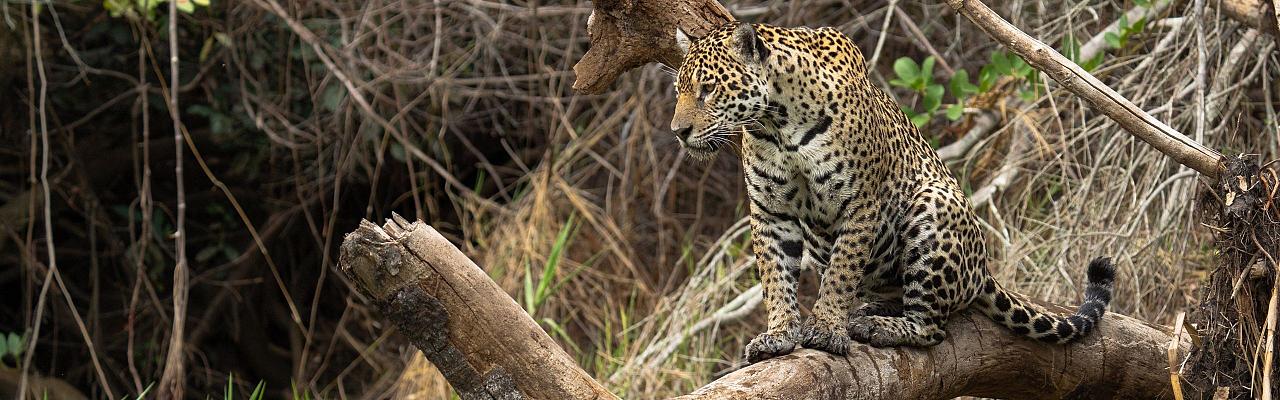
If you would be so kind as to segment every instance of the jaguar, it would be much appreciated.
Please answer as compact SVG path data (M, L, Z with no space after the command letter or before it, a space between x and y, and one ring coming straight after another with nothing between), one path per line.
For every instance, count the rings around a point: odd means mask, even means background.
M748 343L744 357L752 363L790 353L798 346L844 355L855 340L875 346L933 346L946 339L945 325L952 315L973 308L1017 334L1047 342L1068 343L1086 336L1097 327L1111 298L1115 267L1109 258L1100 257L1089 262L1083 302L1073 314L1055 313L1021 295L1004 288L987 269L988 253L978 219L957 180L892 97L872 83L863 54L848 36L833 28L790 28L734 22L713 29L700 37L691 37L677 27L676 46L685 55L676 75L676 106L670 127L684 150L695 158L710 159L739 136L748 199L752 249L755 256L767 313L767 329ZM818 297L807 318L802 317L796 294L800 273L812 269L819 277Z

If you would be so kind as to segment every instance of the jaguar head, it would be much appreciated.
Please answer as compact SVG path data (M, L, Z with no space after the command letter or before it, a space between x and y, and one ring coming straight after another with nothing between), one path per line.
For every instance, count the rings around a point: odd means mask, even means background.
M676 84L677 101L673 118L670 126L683 148L695 158L708 159L714 156L722 146L732 143L731 135L757 122L766 111L769 97L765 70L770 51L758 34L756 27L748 23L733 23L717 28L701 38L691 38L677 27L676 43L684 54L684 61L678 72Z

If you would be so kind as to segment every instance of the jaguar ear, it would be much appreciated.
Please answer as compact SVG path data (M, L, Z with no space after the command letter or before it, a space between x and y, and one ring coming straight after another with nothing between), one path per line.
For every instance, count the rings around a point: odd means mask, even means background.
M769 50L757 34L755 27L749 23L744 22L737 25L733 35L733 41L737 49L742 60L748 63L761 63L769 56Z
M682 57L688 53L690 48L692 44L696 39L689 36L677 25L675 35L675 40L677 47L680 51Z

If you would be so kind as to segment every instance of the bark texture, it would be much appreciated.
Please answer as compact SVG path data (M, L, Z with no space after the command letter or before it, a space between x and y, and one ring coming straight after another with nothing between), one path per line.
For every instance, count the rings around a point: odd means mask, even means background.
M1122 315L1107 314L1096 333L1080 342L1064 346L1043 343L1019 337L982 316L963 314L948 324L949 337L942 344L926 349L855 346L848 357L837 357L818 351L804 350L739 369L682 399L944 399L965 395L1011 398L1164 398L1172 395L1165 363L1166 347L1174 340L1168 328L1156 327ZM345 238L339 266L355 285L443 374L464 398L501 399L579 399L616 398L576 365L529 316L474 263L428 225L421 222L410 223L398 217L381 227L365 221ZM1190 345L1185 335L1174 344L1184 353Z
M1146 399L1172 398L1172 389L1167 374L1166 347L1173 339L1168 328L1154 326L1126 316L1107 313L1097 332L1077 343L1066 345L1048 344L1016 336L980 314L964 313L946 325L950 336L941 344L928 348L876 348L861 344L855 345L848 356L841 358L819 351L803 350L738 370L680 399L748 399L771 398L808 399L944 399L965 396L1023 399ZM1191 344L1185 335L1176 343L1184 355Z
M339 261L341 270L354 284L438 369L464 399L612 399L616 398L579 367L488 275L431 227L421 222L409 223L398 216L381 227L366 221L344 238Z
M1220 0L1222 1L1209 3L1217 3L1220 10L1228 17L1280 39L1280 33L1277 29L1277 22L1273 0Z
M588 31L591 43L590 49L574 67L576 78L573 88L581 94L595 94L603 92L623 73L651 62L658 62L677 70L681 64L681 56L675 44L674 33L677 26L694 36L700 36L713 27L734 20L733 16L719 2L711 0L601 0L594 2L594 11L588 19Z

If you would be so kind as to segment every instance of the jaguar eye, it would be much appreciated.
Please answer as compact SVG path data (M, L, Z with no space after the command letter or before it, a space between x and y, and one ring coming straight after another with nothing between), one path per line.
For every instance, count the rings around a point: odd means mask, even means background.
M700 104L705 102L712 89L710 85L705 85L700 87L697 99Z

